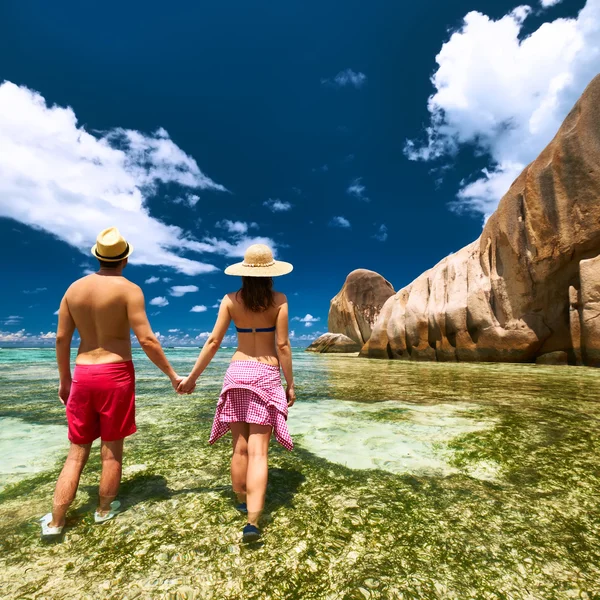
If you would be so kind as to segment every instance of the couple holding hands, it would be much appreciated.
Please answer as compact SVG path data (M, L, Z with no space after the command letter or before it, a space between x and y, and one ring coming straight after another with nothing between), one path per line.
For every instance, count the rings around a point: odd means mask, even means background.
M66 406L70 450L56 485L52 511L40 519L43 537L59 537L64 529L66 513L76 494L81 473L88 459L93 441L100 436L102 467L99 488L99 503L94 516L96 523L106 522L118 513L120 505L116 498L121 479L124 438L135 432L135 377L131 351L131 329L150 360L169 377L174 389L181 394L192 394L199 377L215 355L232 321L238 334L238 345L225 376L209 440L211 444L231 430L233 442L231 469L232 488L238 499L237 510L248 515L242 538L245 542L257 541L261 536L258 524L264 505L268 473L268 446L272 431L280 444L291 451L293 445L286 423L288 410L295 402L291 349L288 333L288 305L285 295L273 290L273 277L292 272L292 264L274 260L270 248L260 244L248 247L243 262L229 266L224 273L242 277L242 287L222 299L215 325L189 375L181 378L172 368L148 322L141 289L121 275L133 248L121 235L116 227L110 227L99 234L91 253L100 261L100 270L73 283L61 301L56 340L56 351L60 382L59 397ZM70 344L76 328L81 338L73 376L70 365ZM286 380L286 389L281 385L280 368Z

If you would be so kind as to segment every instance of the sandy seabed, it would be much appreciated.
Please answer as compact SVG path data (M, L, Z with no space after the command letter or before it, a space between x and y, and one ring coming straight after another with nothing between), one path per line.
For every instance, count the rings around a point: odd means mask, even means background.
M464 598L549 599L600 598L600 370L522 365L400 363L294 352L299 400L288 422L297 448L291 453L272 443L263 542L245 547L239 540L244 518L234 509L228 474L230 447L227 437L211 448L207 442L216 400L231 350L221 351L200 381L194 396L179 397L142 355L136 354L139 432L127 441L124 478L120 496L124 510L118 518L99 527L93 524L99 468L98 452L94 449L60 542L41 542L37 518L49 511L54 484L67 448L64 409L57 399L53 352L0 349L0 598L214 598L381 599ZM189 371L197 351L170 350L170 356L180 373Z

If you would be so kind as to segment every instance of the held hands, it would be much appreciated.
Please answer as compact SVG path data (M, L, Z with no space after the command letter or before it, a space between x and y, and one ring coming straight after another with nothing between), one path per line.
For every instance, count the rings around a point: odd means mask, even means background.
M190 376L182 378L176 390L178 394L191 394L194 390L196 386L196 380Z
M287 385L286 388L286 396L288 407L292 407L296 400L296 396L294 388L294 387L293 383L292 385Z
M170 377L172 388L177 392L179 384L184 378L180 376L175 373L172 377Z

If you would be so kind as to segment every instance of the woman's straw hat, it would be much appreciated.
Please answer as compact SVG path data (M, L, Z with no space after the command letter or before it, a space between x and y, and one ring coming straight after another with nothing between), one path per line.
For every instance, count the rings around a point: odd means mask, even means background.
M225 274L237 276L264 277L272 277L284 275L290 273L293 269L292 264L281 261L275 261L271 250L268 246L261 244L253 244L245 252L243 261L230 266L225 269Z
M91 251L94 256L100 260L108 262L115 262L123 260L129 256L133 250L133 246L124 239L116 227L110 227L100 232L97 238L97 243L92 247Z

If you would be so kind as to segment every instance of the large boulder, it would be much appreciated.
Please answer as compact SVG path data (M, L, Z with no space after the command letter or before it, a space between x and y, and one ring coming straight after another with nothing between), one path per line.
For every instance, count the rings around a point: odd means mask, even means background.
M437 264L387 301L368 341L360 352L362 356L447 361L535 361L537 357L565 351L571 364L600 365L600 189L600 80L599 76L594 79L565 120L556 136L533 163L528 166L513 184L487 222L479 239Z
M355 353L361 350L362 344L359 343L342 334L329 333L325 333L318 338L307 347L305 351L320 353Z
M333 333L338 333L346 336L362 346L370 338L373 327L386 300L394 294L394 288L389 282L376 272L364 269L358 269L349 273L341 290L331 301L328 319L328 332Z

